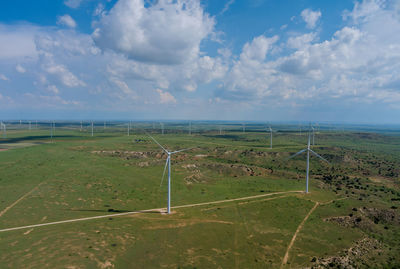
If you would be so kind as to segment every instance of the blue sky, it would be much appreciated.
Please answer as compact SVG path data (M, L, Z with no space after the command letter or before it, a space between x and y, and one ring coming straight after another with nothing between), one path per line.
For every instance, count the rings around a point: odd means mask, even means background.
M282 121L323 121L377 123L400 123L400 2L393 0L320 1L302 0L211 0L207 1L189 0L76 0L44 1L13 0L3 3L0 12L0 119L184 119Z

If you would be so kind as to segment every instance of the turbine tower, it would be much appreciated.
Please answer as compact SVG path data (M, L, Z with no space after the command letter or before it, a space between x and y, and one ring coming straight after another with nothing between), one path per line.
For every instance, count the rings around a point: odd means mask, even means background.
M269 125L270 137L270 149L272 149L272 129Z
M190 148L184 149L170 152L166 149L151 136L148 134L149 137L166 153L167 153L167 157L165 165L161 182L160 187L161 187L167 166L168 166L168 192L167 209L167 213L170 214L171 202L171 155L177 153L188 150L192 149Z
M306 149L301 150L288 158L289 159L296 157L298 155L299 155L304 152L307 151L307 159L306 178L306 193L308 193L309 187L309 165L310 153L314 154L315 156L328 163L329 165L329 162L324 158L312 150L311 150L310 146L311 134L309 130L308 143L308 145Z
M2 121L1 123L1 127L3 134L3 138L6 139L7 138L6 131L6 123L5 125Z
M311 126L312 130L312 144L314 147L315 143L315 130L313 126Z
M52 141L53 138L53 123L49 123L51 124L50 129L50 137Z
M93 138L93 130L94 126L93 125L93 120L91 123L91 135Z

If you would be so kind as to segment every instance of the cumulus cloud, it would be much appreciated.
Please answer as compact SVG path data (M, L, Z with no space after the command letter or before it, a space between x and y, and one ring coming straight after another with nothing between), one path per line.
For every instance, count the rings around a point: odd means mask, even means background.
M169 104L173 103L173 104L177 102L174 96L173 95L166 91L163 91L160 89L155 90L159 93L160 103L163 104Z
M250 43L246 43L243 48L241 53L240 58L243 61L264 61L265 58L268 51L275 42L279 39L278 36L273 36L275 37L268 38L262 35L253 39L254 40Z
M131 59L144 62L167 64L176 64L186 62L198 56L200 51L200 42L212 33L214 25L214 20L205 13L198 0L191 0L173 1L163 0L157 1L149 6L145 6L144 0L119 0L107 15L103 16L93 34L93 38L98 46L103 49L110 49L125 54Z
M58 86L52 85L50 85L47 87L48 91L49 91L55 94L59 94L60 91L59 90L57 87Z
M26 69L19 64L16 66L16 71L20 73L25 73L26 71Z
M0 24L0 59L4 59L27 58L35 58L37 55L34 39L35 35L40 32L40 28L35 26L29 25L24 26L20 25L9 26L9 25Z
M310 45L317 37L317 34L315 33L308 33L306 34L305 34L293 37L290 37L287 42L287 46L290 48L296 49L300 49Z
M306 23L307 27L311 29L315 28L317 23L322 15L320 11L314 11L310 9L305 9L301 12L301 16Z
M75 9L79 7L83 1L84 0L65 0L64 3L67 6L71 8Z
M82 86L82 87L86 86L86 84L75 76L71 71L69 71L67 67L61 64L49 64L44 68L47 73L54 75L56 75L65 86L70 87L75 87Z
M9 80L5 75L0 73L0 80L6 81L10 81Z
M293 53L273 59L263 58L266 50L258 44L257 39L265 40L264 36L254 38L253 42L245 45L242 50L239 60L235 62L225 78L223 86L217 93L217 97L235 100L246 100L254 102L270 103L276 105L289 102L306 103L310 100L323 100L331 102L359 102L370 103L375 97L375 102L395 102L389 96L398 96L400 91L400 36L396 33L400 32L400 16L392 9L387 8L382 1L374 1L368 0L356 4L353 10L347 13L350 18L358 18L349 25L335 32L331 39L316 43L317 36L314 32L287 39L286 46L294 49ZM256 48L254 53L249 53L249 48ZM262 61L246 60L249 59L259 59Z
M77 24L73 18L70 15L66 14L62 16L58 16L57 20L57 24L60 25L66 26L71 28L75 28L77 25Z

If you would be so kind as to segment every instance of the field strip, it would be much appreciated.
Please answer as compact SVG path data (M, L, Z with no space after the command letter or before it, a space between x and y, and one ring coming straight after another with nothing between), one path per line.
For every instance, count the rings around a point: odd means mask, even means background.
M300 232L304 225L307 220L314 210L318 207L319 203L320 202L316 202L314 206L308 213L298 227L294 235L293 236L282 261L281 268L286 264L289 257L289 253L296 239L298 233Z
M18 203L28 196L40 187L44 182L43 182L39 184L30 191L25 194L17 200L12 204L10 205L0 212L0 218L3 215L9 210L13 207Z
M218 146L232 147L232 145L227 143L221 143L213 142L199 141L183 139L169 139L172 140L178 141L193 142L203 144L217 145ZM290 149L302 147L302 145L294 145L290 146L275 147L272 149L285 149L290 148ZM233 145L233 147L236 147L249 148L249 146L243 145ZM269 143L268 145L265 145L265 147L260 147L270 149ZM252 146L255 147L257 146Z
M104 215L91 217L82 218L66 220L46 223L30 225L24 226L1 229L0 232L5 232L9 231L25 229L52 225L68 223L83 221L97 219L112 217L128 215L144 213L148 212L165 210L165 208L157 208L155 209L151 209L135 211L121 213ZM289 191L285 192L278 192L259 195L244 197L231 199L223 200L208 202L193 204L184 205L171 207L172 209L183 208L195 207L200 206L207 205L237 201L249 199L254 199L262 197L274 195L278 194L293 193L301 193L304 191Z

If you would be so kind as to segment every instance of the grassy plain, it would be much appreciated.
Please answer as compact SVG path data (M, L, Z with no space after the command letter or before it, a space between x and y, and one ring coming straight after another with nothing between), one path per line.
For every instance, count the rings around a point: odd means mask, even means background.
M249 126L246 134L230 126L221 133L205 124L197 126L192 135L171 124L162 135L150 127L146 128L164 146L172 150L195 147L191 150L172 156L172 206L186 205L283 192L258 198L172 209L174 214L166 215L157 211L121 216L111 216L118 213L139 210L165 208L167 192L166 179L160 184L166 157L154 142L138 128L132 130L128 137L124 126L110 126L106 129L96 128L95 136L91 137L89 129L72 128L67 125L57 129L52 140L49 136L49 130L39 129L28 130L10 129L5 138L0 141L0 166L0 229L103 215L111 215L106 218L0 232L0 262L4 268L259 268L347 267L400 267L400 211L399 165L400 135L350 131L342 132L323 131L317 132L313 149L330 161L330 166L311 157L311 194L289 192L305 190L305 154L287 162L287 157L305 147L307 142L307 134L283 128L274 134L274 148L269 150L269 134L261 131L261 126ZM281 264L297 228L316 203L317 207L299 232L288 254L287 264Z

